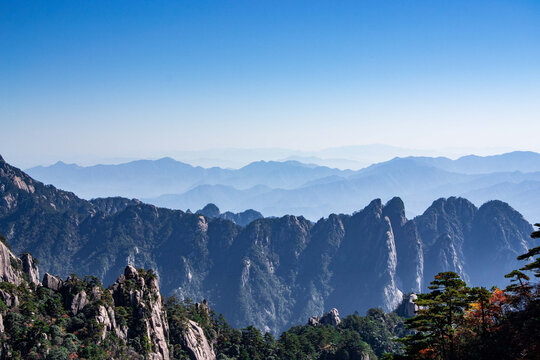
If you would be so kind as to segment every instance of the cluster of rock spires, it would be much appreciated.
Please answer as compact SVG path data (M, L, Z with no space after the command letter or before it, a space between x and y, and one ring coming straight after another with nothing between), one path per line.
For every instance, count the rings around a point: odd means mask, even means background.
M504 274L520 266L515 257L525 252L532 227L519 213L502 201L490 201L479 208L464 198L437 199L423 214L411 219L406 219L404 202L399 198L393 198L385 204L379 199L374 200L363 209L351 215L333 214L314 223L300 216L284 216L280 218L259 218L242 227L224 218L211 206L199 214L160 208L134 200L111 198L85 201L70 193L46 186L0 159L0 229L17 253L30 252L40 259L42 270L65 277L72 273L94 274L105 284L112 284L127 264L155 270L163 294L198 300L207 299L216 311L223 314L234 327L253 326L276 334L313 316L335 307L346 313L362 312L375 306L391 311L398 306L404 294L425 291L434 275L441 271L455 271L472 286L504 285Z
M18 258L8 249L4 243L0 242L0 280L19 286L25 282L34 284L36 292L41 286L61 294L64 302L64 308L70 310L70 315L74 316L83 311L90 304L112 297L112 301L101 301L93 315L98 324L103 324L102 332L100 337L102 341L106 339L108 333L114 333L117 338L127 343L132 335L133 331L126 323L122 324L116 321L115 311L116 307L130 307L138 328L143 329L151 347L147 358L154 360L170 360L169 352L167 315L163 307L163 300L159 290L157 278L149 273L139 271L130 265L126 267L124 272L109 289L104 289L100 286L95 286L88 292L77 287L77 278L70 276L65 281L46 272L41 283L37 277L38 271L36 260L29 254L25 254ZM212 360L216 358L213 348L209 342L200 326L190 319L183 335L184 345L193 360ZM18 296L0 289L0 298L9 310L18 307L19 301ZM3 315L0 311L0 335L4 330Z
M309 318L308 323L308 325L314 326L325 325L338 326L341 322L341 321L338 310L335 307L328 312L324 314L320 317L317 316Z

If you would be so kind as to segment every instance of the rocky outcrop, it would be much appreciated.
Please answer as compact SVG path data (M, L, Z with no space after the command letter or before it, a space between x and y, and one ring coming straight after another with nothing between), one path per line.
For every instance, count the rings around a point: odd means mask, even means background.
M415 302L418 298L418 296L414 293L409 293L411 294L407 294L403 295L403 299L401 303L395 311L398 315L409 318L415 316L416 312L418 311L418 307Z
M47 288L54 291L58 291L62 286L63 285L63 281L59 278L49 274L50 273L45 273L44 277L43 278L42 285Z
M314 326L325 325L335 326L340 325L341 321L338 310L336 308L332 308L330 311L324 314L320 317L313 317L309 318L308 323L308 325Z
M207 315L210 315L210 309L209 307L206 299L205 298L202 302L202 303L195 303L196 309L201 311Z
M128 265L113 286L105 291L97 279L81 279L74 275L69 277L64 281L48 273L44 275L42 285L37 279L37 262L28 254L23 255L22 260L15 257L4 244L0 242L0 252L2 280L25 288L24 292L38 292L40 286L56 293L55 297L63 302L65 308L69 312L64 317L75 317L83 313L82 319L93 319L102 326L95 328L98 332L97 344L106 340L109 334L114 334L115 338L128 345L132 342L144 345L136 349L146 358L153 360L169 360L168 323L156 275L151 271L138 270ZM216 360L216 355L202 328L194 321L186 319L188 326L182 334L185 349L194 360ZM0 289L0 300L8 309L19 307L19 299L16 294L21 290L13 286ZM206 300L195 305L197 310L209 317L210 310ZM5 331L4 320L6 313L4 308L0 313L0 334ZM114 310L121 307L130 307L129 311L123 310L119 319ZM0 351L0 357L4 358L4 353ZM27 286L32 282L35 286Z
M130 306L138 324L137 327L143 329L144 334L151 344L151 350L148 355L150 359L157 360L169 360L169 351L167 342L168 334L168 324L165 317L165 312L162 306L162 301L156 276L151 272L141 272L141 275L133 266L129 265L125 268L124 275L120 276L110 290L115 306ZM132 337L137 334L131 334Z
M0 242L0 280L5 281L17 285L21 284L23 280L22 264L21 260L16 257L7 247L3 242Z
M35 281L38 273L37 262L28 254L23 255L21 259L17 258L6 245L4 242L5 238L0 233L0 282L8 282L17 286L22 284L26 281L25 276L26 274L29 280L39 285L39 280ZM0 300L9 308L17 307L19 304L19 299L17 295L8 291L0 289ZM4 333L4 314L0 313L0 333ZM0 349L0 356L2 352Z
M208 341L202 329L197 323L193 321L188 319L187 327L183 335L183 340L184 344L190 355L191 359L196 360L215 360L216 356L214 351L212 347Z
M77 315L80 311L84 309L84 308L88 303L87 295L85 291L83 290L82 290L74 296L69 307L73 315Z
M25 279L25 274L30 282L36 285L40 285L39 276L39 272L37 260L32 257L29 253L25 253L19 258L16 257L9 248L5 245L3 241L0 241L0 281L6 281L15 285L20 285Z
M101 305L98 308L95 318L98 323L103 324L103 329L101 337L102 342L106 338L107 332L111 332L115 331L117 327L114 315L114 311L110 308L107 309L105 306ZM123 338L119 336L121 339Z
M35 283L33 284L38 285L40 284L39 277L39 271L38 267L37 260L34 258L28 253L24 253L21 257L23 271L28 275L30 282Z
M415 221L407 220L405 213L405 205L399 197L395 197L387 202L383 209L383 215L389 219L391 224L394 237L397 256L396 273L396 280L401 291L407 292L412 291L421 291L424 276L423 272L424 268L423 247L417 228Z
M341 323L341 319L340 319L338 310L336 308L332 308L329 312L323 315L319 320L321 324L326 325L336 326L340 324Z

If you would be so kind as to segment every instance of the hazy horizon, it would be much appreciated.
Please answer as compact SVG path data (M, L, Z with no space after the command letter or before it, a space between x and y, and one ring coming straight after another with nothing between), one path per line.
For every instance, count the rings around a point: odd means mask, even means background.
M257 161L286 161L290 160L343 169L357 170L375 163L383 162L398 157L416 156L437 157L446 157L454 160L467 155L485 156L496 155L516 151L533 151L535 150L497 147L487 148L458 148L424 149L402 148L384 144L367 144L365 145L352 145L314 150L298 150L283 148L220 148L185 151L173 151L169 153L160 153L144 156L133 156L101 157L90 154L68 154L44 157L40 154L32 158L21 158L14 152L0 153L7 162L22 169L27 169L38 166L50 166L60 162L82 166L107 165L116 165L139 160L158 160L164 158L169 158L195 166L200 166L204 168L217 167L236 169Z
M23 4L7 2L0 3L0 50L0 118L3 134L0 153L18 166L25 167L57 161L96 163L112 159L175 157L190 152L208 153L204 149L294 149L305 152L348 145L379 144L444 153L445 148L495 148L540 151L537 135L540 128L540 8L539 1L454 2L328 2L324 1L232 2L94 2L62 1L53 3L28 1Z

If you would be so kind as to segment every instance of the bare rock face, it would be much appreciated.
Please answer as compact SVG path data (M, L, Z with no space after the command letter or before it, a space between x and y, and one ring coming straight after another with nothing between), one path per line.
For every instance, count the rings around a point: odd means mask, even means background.
M316 326L320 325L319 318L320 317L310 317L308 321L308 325L312 326Z
M338 310L336 308L332 308L329 312L323 315L320 320L320 323L324 325L330 325L335 326L339 325L341 321L340 319Z
M133 266L129 265L125 268L124 273L125 278L130 279L135 279L139 278L137 270L133 267Z
M22 263L7 247L4 243L0 242L0 280L8 282L16 285L20 285L23 281Z
M114 308L108 304L98 306L97 313L95 318L98 323L103 324L103 328L101 336L101 341L105 340L108 332L112 332L120 339L126 341L127 339L128 328L117 323L116 320Z
M405 315L408 317L416 316L415 315L418 309L418 307L415 303L415 302L418 298L416 294L413 293L408 296L404 299L405 301Z
M339 325L341 321L338 310L336 308L332 308L329 312L325 313L322 317L313 317L309 318L308 323L308 325L315 326L324 325L328 325L335 326Z
M183 335L184 343L189 353L191 358L197 360L215 360L216 356L214 351L212 347L209 343L201 327L195 322L191 320L188 320L188 326L186 330Z
M5 244L0 240L0 280L8 282L18 286L25 281L24 274L27 274L29 280L36 285L41 285L39 278L39 270L37 264L37 260L35 259L28 253L23 254L21 258L17 258Z
M30 282L34 283L35 285L39 285L41 284L39 280L39 271L36 259L32 257L32 255L28 253L26 253L21 256L22 266L23 271L28 275Z
M49 274L50 273L45 273L42 283L44 287L54 291L58 291L62 286L63 285L63 281L59 278Z
M415 293L409 293L411 294L407 294L403 295L403 299L401 304L400 304L396 310L396 313L401 316L409 318L415 316L416 312L418 311L418 307L415 303L418 297Z
M104 341L107 335L107 332L111 332L115 333L117 337L121 339L126 340L127 334L127 329L120 328L116 323L114 310L110 307L106 305L100 305L97 311L97 314L95 318L97 322L104 325L103 330L101 336L101 340Z
M70 308L73 315L77 315L88 303L87 295L85 291L83 290L82 290L74 296L73 300L72 300Z
M125 269L124 274L120 276L110 290L112 296L114 300L115 306L130 306L140 325L151 344L151 351L148 355L148 358L154 360L170 360L167 342L168 338L168 325L163 307L157 279L153 273L149 272L145 272L139 273L133 266L129 265ZM115 332L123 334L123 329L118 329L117 325ZM103 323L106 324L106 320L103 315ZM126 336L121 337L127 339L127 331L125 331Z

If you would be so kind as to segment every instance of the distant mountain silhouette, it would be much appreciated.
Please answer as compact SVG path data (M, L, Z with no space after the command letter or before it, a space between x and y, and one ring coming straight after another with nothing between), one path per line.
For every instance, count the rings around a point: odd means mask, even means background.
M536 204L540 202L540 154L532 152L513 152L500 155L480 157L471 155L457 159L420 157L395 158L357 171L336 169L293 161L280 162L270 161L255 162L239 169L204 168L196 167L168 158L153 161L143 160L117 165L102 165L82 167L60 163L47 167L38 167L27 170L29 174L39 180L73 192L87 199L98 197L121 196L140 199L155 205L177 209L200 209L210 202L227 211L240 212L250 208L256 209L266 215L279 216L286 214L302 215L311 220L315 220L330 213L349 213L356 210L358 203L366 203L375 198L386 200L398 195L408 204L408 215L420 214L436 197L463 196L480 205L489 200L504 200L520 211L530 221L534 221L538 211Z
M209 168L196 167L168 158L163 158L158 160L140 160L118 165L98 165L86 167L60 162L50 166L40 166L28 169L27 173L45 183L52 184L59 188L77 193L81 197L89 199L98 197L117 196L123 196L133 198L143 198L154 197L170 193L181 193L200 185L225 185L240 189L246 189L259 185L275 188L289 189L298 187L309 181L333 175L348 176L354 172L350 170L342 170L290 161L283 162L263 161L255 162L236 170L213 167Z
M222 214L219 209L215 204L209 203L202 209L197 211L196 214L201 214L208 218L213 219L219 218L228 220L233 222L241 226L245 226L253 221L264 217L260 212L250 209L249 209L239 213L233 213L229 211Z
M302 215L313 221L329 213L349 213L355 211L358 203L366 203L377 197L387 200L399 195L408 205L409 215L418 215L431 203L433 198L456 196L463 196L480 205L487 201L496 199L506 201L521 212L532 222L538 213L537 206L540 201L540 172L500 172L485 174L466 174L447 171L427 164L414 158L397 158L390 161L374 165L345 177L334 175L313 180L296 189L273 189L266 187L254 187L250 189L239 190L231 186L213 185L201 185L181 194L167 194L156 198L143 200L159 206L181 209L186 208L199 208L211 202L223 208L238 211L249 207L257 209L266 215L279 216L285 214Z
M461 157L455 160L453 160L443 157L432 158L428 157L409 157L409 159L431 166L448 171L469 174L483 174L497 172L511 172L515 171L526 172L536 172L540 171L540 154L528 151L516 151L499 155L483 156L470 155Z

